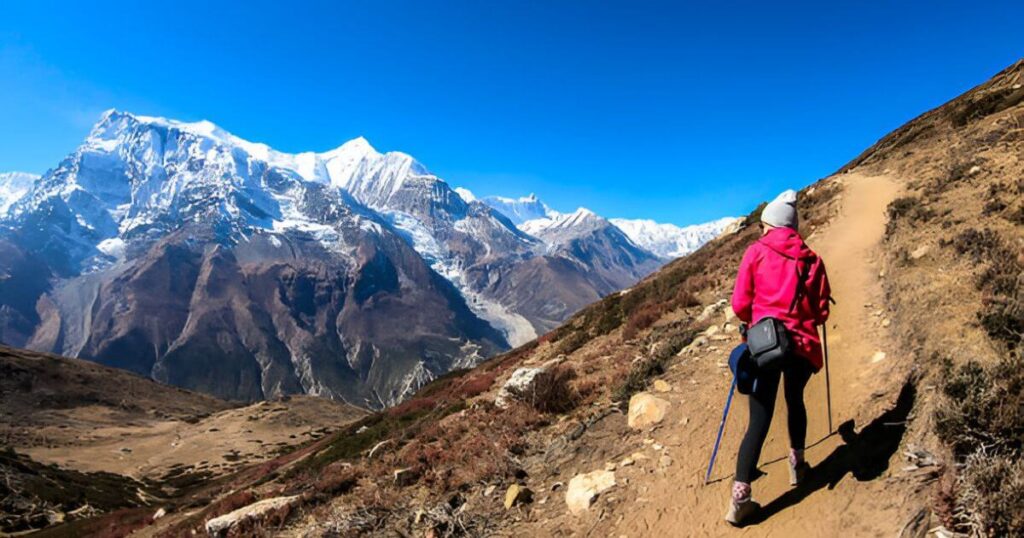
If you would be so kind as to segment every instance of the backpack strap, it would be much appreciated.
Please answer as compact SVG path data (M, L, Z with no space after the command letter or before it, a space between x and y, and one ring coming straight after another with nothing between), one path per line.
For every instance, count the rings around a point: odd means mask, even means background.
M796 289L788 310L790 312L794 311L800 301L806 294L806 281L809 276L811 267L817 256L797 257L791 256L774 248L761 240L757 240L757 242L763 245L773 252L796 263L797 284ZM801 262L803 262L803 268L801 268Z

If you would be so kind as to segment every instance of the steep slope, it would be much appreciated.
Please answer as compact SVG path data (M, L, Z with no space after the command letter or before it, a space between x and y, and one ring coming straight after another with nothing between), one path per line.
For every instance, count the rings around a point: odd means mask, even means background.
M85 143L16 202L0 225L4 248L11 252L0 264L8 278L1 284L19 291L3 298L5 343L101 361L167 382L232 399L249 400L298 393L322 395L373 407L394 403L425 382L454 368L470 365L508 346L503 336L470 311L458 290L429 267L396 228L341 190L303 179L294 171L269 165L285 157L233 138L207 123L187 124L110 112L93 130ZM354 152L343 146L334 157ZM395 326L394 319L406 319L407 326ZM378 176L389 168L370 167Z
M774 427L754 490L767 509L745 534L836 534L921 536L942 525L993 536L1019 535L1020 381L1024 372L1019 361L1024 234L1017 216L1024 192L1014 183L1022 173L1022 98L1018 98L1024 62L1017 63L988 82L898 131L925 133L895 146L890 136L851 167L800 192L801 230L826 259L839 303L829 324L832 408L836 433L829 434L824 378L811 381L810 481L795 489L784 483L784 428ZM629 289L591 305L539 341L432 384L402 406L374 416L318 446L281 481L248 486L257 498L275 496L284 487L304 495L280 531L284 535L344 533L564 535L720 535L731 531L721 519L728 492L730 465L743 424L742 397L734 403L712 485L703 485L703 475L729 384L725 356L738 337L726 303L742 251L757 238L756 211L732 234L719 238ZM614 473L612 488L584 497L588 506L568 514L566 489L575 493L580 472ZM646 390L666 403L648 408L649 425L631 429L624 414L633 394ZM212 507L199 514L182 514L158 524L158 531L184 533L219 513ZM324 482L347 485L323 498Z

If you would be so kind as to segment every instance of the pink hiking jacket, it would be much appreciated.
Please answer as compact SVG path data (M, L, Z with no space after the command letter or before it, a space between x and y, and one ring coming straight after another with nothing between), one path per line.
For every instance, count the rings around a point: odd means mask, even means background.
M823 262L805 243L797 231L790 228L774 228L748 247L741 262L732 298L732 308L740 320L752 324L765 317L773 317L783 322L792 335L797 353L811 362L817 372L823 365L823 355L816 325L823 324L829 316L830 287ZM799 289L800 297L794 306L793 300ZM806 275L801 286L797 285L802 275Z

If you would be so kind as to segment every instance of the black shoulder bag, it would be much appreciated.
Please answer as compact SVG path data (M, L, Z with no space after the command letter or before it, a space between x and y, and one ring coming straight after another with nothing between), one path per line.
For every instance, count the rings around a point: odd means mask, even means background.
M778 369L782 366L784 358L789 355L793 348L793 343L789 332L782 321L772 317L766 317L759 320L747 330L747 342L751 355L759 369L766 370ZM786 258L796 261L798 278L796 291L789 308L791 313L805 294L805 281L809 275L812 259L801 259L792 257L772 249L776 253ZM802 260L804 265L803 269L799 268Z

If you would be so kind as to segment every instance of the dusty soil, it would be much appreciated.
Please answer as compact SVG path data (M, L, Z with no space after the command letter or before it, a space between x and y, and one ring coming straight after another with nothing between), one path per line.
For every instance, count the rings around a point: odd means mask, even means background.
M83 472L108 472L140 479L158 479L196 473L205 477L218 476L242 466L271 458L289 447L314 440L367 414L365 410L323 399L303 396L242 406L170 386L86 361L0 347L0 367L4 373L0 433L3 444L37 461Z
M128 422L114 420L108 409L93 406L65 411L68 421L91 426L78 430L74 440L20 450L36 460L82 471L104 471L139 478L173 478L186 473L201 473L211 477L229 472L249 464L267 460L298 444L317 439L365 415L364 410L320 398L302 396L276 401L267 401L243 407L221 411L200 419L190 420L135 420ZM68 429L46 427L39 430L39 436L52 439Z
M914 495L918 485L929 477L902 471L900 442L915 390L909 385L902 392L909 368L908 360L891 349L883 321L877 247L884 229L884 209L899 191L898 183L890 178L848 174L836 179L844 184L840 213L827 228L817 230L808 241L824 258L838 303L833 309L829 332L833 425L846 433L829 435L824 370L810 381L805 397L809 408L808 459L816 473L805 487L790 488L784 460L788 448L783 399L778 397L776 418L762 455L761 469L765 474L755 482L755 498L765 506L764 520L741 531L733 531L723 520L738 445L746 424L746 396L735 396L711 485L702 483L731 378L726 364L728 351L739 341L736 333L713 335L709 346L679 358L664 377L673 389L665 395L674 406L660 428L644 433L631 433L620 423L589 432L579 453L588 455L550 482L565 482L576 473L599 469L638 452L647 458L616 470L618 486L581 518L566 514L559 492L545 493L541 501L554 507L531 515L516 532L547 535L628 536L716 536L732 532L751 535L820 536L850 532L859 536L893 536L927 500ZM624 416L613 415L605 421L624 423ZM727 305L720 315L719 323L728 320Z

